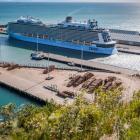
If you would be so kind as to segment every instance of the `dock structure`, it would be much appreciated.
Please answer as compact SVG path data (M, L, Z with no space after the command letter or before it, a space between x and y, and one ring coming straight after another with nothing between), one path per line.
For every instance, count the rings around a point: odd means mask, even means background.
M122 30L114 29L110 29L111 34L112 38L112 39L117 41L117 43L122 44L136 46L140 46L140 33L136 31L132 31Z
M140 80L139 78L132 77L128 75L111 73L107 73L98 71L82 72L73 71L69 70L58 70L56 69L49 74L54 77L52 78L54 79L48 80L46 79L48 75L43 73L44 69L34 68L17 68L9 71L7 68L0 67L0 86L3 86L8 87L12 90L18 91L17 94L22 96L26 96L36 101L46 103L51 101L52 99L56 104L60 104L62 105L66 104L70 104L74 101L76 96L82 93L83 93L81 89L85 83L85 77L83 81L83 77L88 74L90 74L90 79L97 79L94 81L103 82L106 78L111 77L116 77L119 82L123 83L124 89L124 99L125 99L129 100L133 95L134 90L139 90ZM95 98L94 99L94 94L90 94L93 92L88 93L90 92L85 93L84 91L85 94L83 95L85 99L90 102L93 102ZM80 76L80 82L75 81L72 86L68 86L72 78L77 77L75 76ZM71 98L70 96L62 97L63 94L67 92L67 93L71 93ZM91 77L92 74L93 77ZM81 80L82 77L82 82ZM61 97L60 95L61 92Z
M7 34L7 32L1 32L0 30L0 34L8 35Z
M75 58L70 58L63 56L55 54L52 54L48 53L50 54L45 53L44 55L47 60L49 55L49 59L55 61L61 62L64 63L68 63L72 62L73 63L77 66L81 66L81 64L83 68L94 69L102 70L104 71L116 73L120 73L128 75L132 75L137 74L140 72L136 70L132 70L125 68L123 68L111 65L101 63L90 60L83 60Z
M37 101L46 102L46 103L51 101L52 100L56 102L54 103L60 104L64 104L64 99L57 96L53 93L51 91L47 90L44 88L43 87L43 86L45 82L46 81L41 79L37 80L34 80L34 81L30 79L31 80L26 80L29 78L23 78L14 74L1 70L0 77L0 85L6 85L6 87L8 87L17 91L20 93L23 93L22 96L23 94L32 98L36 100Z
M7 30L7 25L1 25L0 23L0 34L3 34L8 35Z
M64 70L57 70L57 69L51 72L50 75L54 78L50 80L46 80L47 74L44 74L42 69L36 68L37 69L33 68L27 69L29 68L24 68L16 69L9 71L5 68L1 68L0 66L0 86L4 86L9 88L19 92L16 93L22 96L26 96L37 101L45 103L49 102L53 100L53 102L60 105L69 104L73 102L74 101L74 97L63 97L58 95L58 93L62 93L63 91L67 91L75 94L75 97L80 91L80 87L68 87L66 86L69 80L70 76L73 76L77 74L83 75L85 73L77 73L77 71L73 71L69 70L68 71ZM93 95L89 94L87 94L83 96L88 100L93 100Z
M8 35L6 31L0 29L0 34Z
M125 44L117 44L116 46L118 51L124 53L133 54L140 55L140 46L124 45Z

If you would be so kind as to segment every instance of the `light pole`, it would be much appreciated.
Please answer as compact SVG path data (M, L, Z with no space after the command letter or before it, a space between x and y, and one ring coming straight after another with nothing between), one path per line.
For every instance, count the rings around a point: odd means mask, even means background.
M83 59L83 45L81 45L81 71L83 71L83 61L82 63ZM84 44L85 46L85 42L84 40Z
M49 56L49 52L48 54L48 80L50 78L49 71L49 59L50 61Z
M0 61L2 61L1 50L1 37L0 40Z

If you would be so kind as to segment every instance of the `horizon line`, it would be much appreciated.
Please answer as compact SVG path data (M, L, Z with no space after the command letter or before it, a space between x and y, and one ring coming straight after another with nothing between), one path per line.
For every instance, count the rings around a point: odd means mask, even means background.
M118 2L107 2L103 1L97 2L85 1L79 2L81 1L74 1L76 2L72 1L66 1L68 2L60 1L47 1L49 2L41 1L10 1L6 0L8 1L0 1L0 2L5 3L140 3L140 2L135 2L137 1L133 2L129 2L131 1L125 2L126 1Z

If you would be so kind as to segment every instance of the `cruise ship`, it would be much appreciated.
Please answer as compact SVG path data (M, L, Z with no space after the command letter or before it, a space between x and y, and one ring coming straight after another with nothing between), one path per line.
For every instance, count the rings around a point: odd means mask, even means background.
M116 54L118 52L115 46L116 42L112 40L109 30L103 28L99 28L98 26L98 22L95 20L89 20L84 22L80 22L74 21L72 17L68 16L64 21L57 24L53 24L49 25L45 24L41 21L32 17L21 17L17 20L13 22L9 22L8 25L8 31L9 37L10 37L23 41L32 42L46 45L45 48L48 45L52 47L58 47L81 51L81 50L85 52L89 52L93 54L96 53L110 55Z

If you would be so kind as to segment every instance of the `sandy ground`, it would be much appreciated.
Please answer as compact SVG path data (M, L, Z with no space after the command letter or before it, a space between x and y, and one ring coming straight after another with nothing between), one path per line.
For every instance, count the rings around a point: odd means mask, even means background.
M73 88L74 87L67 88L66 86L69 80L69 77L73 75L82 75L85 73L79 73L75 71L63 70L56 70L50 73L49 75L53 77L55 77L51 80L45 80L48 75L47 74L43 74L43 69L25 68L16 69L11 71L7 71L6 69L2 68L0 68L0 81L4 82L12 86L27 92L32 95L42 99L43 100L51 101L49 100L53 99L56 103L63 104L65 100L67 100L68 104L70 101L70 104L73 100L69 98L68 99L63 99L63 98L56 95L56 93L46 89L44 86L54 86L60 91L65 91L65 90L74 92L78 93L78 92L81 87ZM123 82L124 90L123 94L123 98L125 101L129 101L133 95L134 91L136 91L140 90L140 79L130 76L122 74L113 74L111 73L99 72L96 71L92 73L95 75L96 79L100 79L98 78L104 79L108 77L109 76L114 76L121 80ZM85 97L91 101L91 100L95 100L94 99L93 95L89 94L86 94Z

